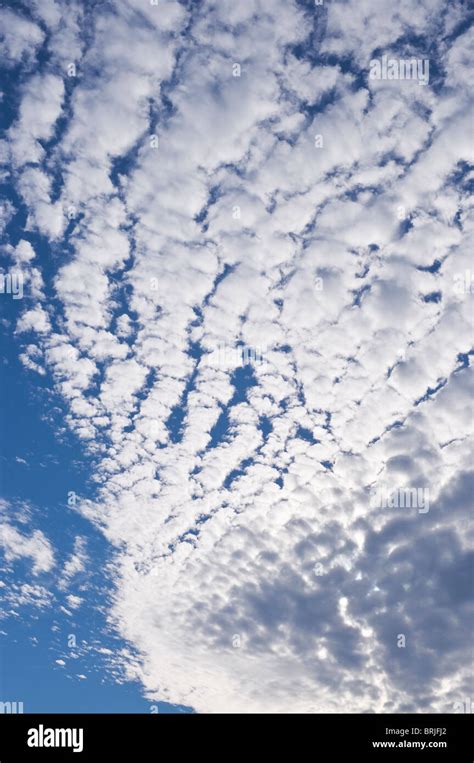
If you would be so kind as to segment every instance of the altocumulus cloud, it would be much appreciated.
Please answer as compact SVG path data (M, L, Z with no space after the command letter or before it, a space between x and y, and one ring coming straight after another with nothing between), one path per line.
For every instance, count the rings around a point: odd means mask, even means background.
M19 351L29 373L46 374L67 407L66 422L94 462L95 500L82 500L80 510L114 547L115 595L109 623L140 655L128 665L129 676L139 678L147 695L207 711L342 711L448 710L469 693L472 552L470 436L471 432L472 228L468 186L472 156L468 16L461 0L384 3L377 0L175 2L139 0L98 3L43 0L2 9L4 65L21 73L16 113L0 145L4 177L16 188L15 205L27 212L26 238L7 251L25 277L24 308L15 328ZM430 60L430 83L369 77L371 59L382 57ZM53 564L53 551L44 537L4 526L1 538L8 551L30 556L38 569ZM429 509L373 503L370 496L415 488L429 491ZM83 563L79 559L65 571L65 581ZM15 212L10 202L2 207L6 222Z

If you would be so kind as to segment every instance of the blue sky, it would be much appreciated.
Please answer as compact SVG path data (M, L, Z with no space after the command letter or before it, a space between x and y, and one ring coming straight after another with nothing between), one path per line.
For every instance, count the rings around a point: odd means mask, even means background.
M394 6L374 0L248 0L244 3L129 0L106 2L5 2L0 10L1 119L0 154L1 309L0 596L1 701L22 701L30 711L187 712L336 712L449 711L471 694L470 658L472 623L472 405L472 119L470 55L472 17L464 1L402 0Z

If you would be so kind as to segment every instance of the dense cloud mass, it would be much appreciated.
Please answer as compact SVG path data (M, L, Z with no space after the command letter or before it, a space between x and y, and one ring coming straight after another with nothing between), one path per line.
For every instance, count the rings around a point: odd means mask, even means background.
M126 669L141 681L147 695L205 711L305 711L334 712L451 711L454 703L470 695L472 612L472 376L472 217L468 190L472 178L471 33L463 1L298 0L85 2L38 0L1 9L3 65L20 76L15 111L0 147L4 178L15 184L16 198L0 207L2 228L20 208L26 211L25 238L7 245L11 268L23 271L25 293L15 335L26 373L46 377L66 408L65 422L94 461L95 496L81 501L79 511L103 532L113 549L114 601L109 623L137 652ZM0 527L0 543L11 553L29 556L36 568L53 564L54 550L35 528L19 530L7 522ZM415 78L370 78L370 61L388 59L429 61L429 83Z

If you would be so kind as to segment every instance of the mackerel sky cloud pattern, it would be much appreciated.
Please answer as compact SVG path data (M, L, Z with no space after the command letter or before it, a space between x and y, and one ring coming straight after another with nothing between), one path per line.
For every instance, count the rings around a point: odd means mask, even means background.
M130 679L139 679L146 697L209 712L336 712L451 711L455 702L472 695L472 272L472 33L467 2L351 0L266 0L73 2L8 2L0 10L0 48L7 86L2 100L11 113L0 144L3 183L13 191L0 207L7 271L24 273L24 296L7 326L31 387L41 379L75 441L75 458L90 463L88 495L78 496L75 510L106 538L110 558L101 575L114 585L106 627L130 645L134 657L115 656ZM46 527L36 528L31 511L22 510L20 527L5 502L1 513L0 544L8 564L18 555L29 561L32 578L53 569L57 552ZM370 61L383 58L429 60L429 81L370 78ZM89 564L85 542L77 537L74 554L54 585L73 594L67 581ZM374 501L372 497L415 488L429 496L429 508ZM24 210L24 230L15 234L15 215Z

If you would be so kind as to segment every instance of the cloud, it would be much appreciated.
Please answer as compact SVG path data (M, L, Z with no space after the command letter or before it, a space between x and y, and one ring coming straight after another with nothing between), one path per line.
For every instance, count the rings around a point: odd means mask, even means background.
M50 571L54 565L54 552L50 542L41 530L36 529L29 533L15 527L8 515L8 504L2 500L1 505L0 542L5 560L8 564L22 558L30 559L32 564L32 573L36 576L42 573Z
M92 36L78 13L69 28L78 52L78 75L64 86L58 67L64 49L59 37L61 4L48 4L42 20L55 31L49 42L52 69L33 74L23 87L19 116L6 136L15 171L15 184L27 208L28 231L48 239L56 265L35 305L27 304L16 328L26 366L49 374L67 407L66 422L94 458L95 497L82 501L80 511L103 532L115 551L115 596L109 624L135 647L119 658L149 696L207 711L346 711L445 710L466 693L470 618L467 581L473 540L465 534L470 483L471 289L466 287L472 226L465 183L472 153L465 71L468 39L440 2L402 3L389 12L374 0L314 5L297 2L146 5L122 1L113 7L95 7ZM381 52L420 54L421 38L434 53L439 75L423 89L416 82L368 80L369 61ZM372 506L371 492L429 489L430 508ZM64 569L64 587L84 562L78 547ZM28 269L31 254L25 242L14 250ZM251 364L242 363L243 348L258 349ZM38 92L46 103L41 115L36 115ZM462 20L462 3L455 3L451 14Z
M33 22L6 8L0 9L0 15L2 26L2 37L0 41L0 54L3 65L10 67L22 61L29 63L33 58L39 45L41 44L44 38L44 34L40 28Z
M86 540L80 536L76 536L72 553L66 561L64 565L58 585L60 590L67 590L74 578L86 569L86 565L89 559ZM66 598L73 608L80 603L80 598L71 594Z
M64 97L64 84L61 77L51 74L35 75L28 80L21 103L18 121L10 130L10 144L13 156L13 162L16 166L23 165L29 162L37 163L42 159L43 149L39 141L45 141L51 137L55 123L61 113L62 102Z

